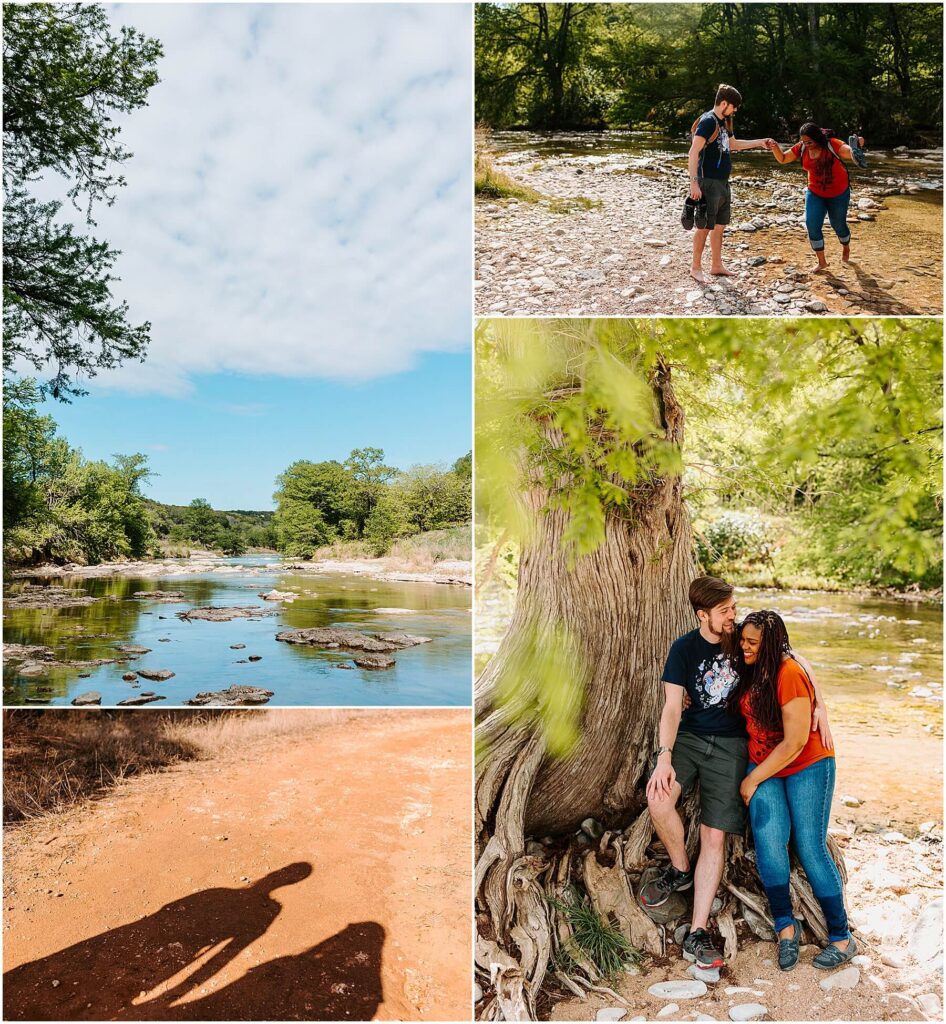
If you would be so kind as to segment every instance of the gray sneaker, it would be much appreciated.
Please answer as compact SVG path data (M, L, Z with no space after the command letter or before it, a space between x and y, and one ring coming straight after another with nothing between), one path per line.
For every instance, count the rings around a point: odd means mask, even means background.
M797 919L794 923L793 937L787 939L783 938L778 940L778 966L781 971L786 972L793 970L797 965L799 958L800 942L802 935L802 931Z
M860 137L856 134L849 136L848 145L851 150L854 161L862 168L867 169L868 165L865 152L860 145Z
M708 932L704 929L697 929L688 933L683 943L683 955L686 960L695 963L699 968L708 969L723 966L724 960L721 954L716 948Z
M691 888L693 883L692 871L680 871L670 865L663 873L642 886L639 892L639 898L642 905L648 908L656 908L666 903L672 893L686 890Z
M831 970L851 960L858 952L858 946L853 936L849 936L848 948L843 950L832 944L827 945L812 961L814 967L824 970Z

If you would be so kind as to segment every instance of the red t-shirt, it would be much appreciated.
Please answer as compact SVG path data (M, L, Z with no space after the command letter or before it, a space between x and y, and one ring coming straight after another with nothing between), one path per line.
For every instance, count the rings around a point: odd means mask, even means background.
M813 193L824 198L832 198L840 195L849 187L850 181L848 173L839 156L827 156L827 159L814 160L810 155L809 147L805 147L804 155L802 155L802 145L799 141L789 150L797 157L801 157L802 166L808 173L808 187ZM843 144L840 139L830 138L829 143L834 153L838 154Z
M783 661L777 676L778 702L781 707L799 696L807 699L811 708L814 702L813 688L805 672L797 662L790 658ZM767 733L759 722L752 717L748 693L741 698L740 707L745 718L749 740L748 749L750 760L757 765L763 762L784 737L783 732ZM791 763L776 773L774 777L783 777L796 773L823 758L834 756L834 750L823 745L819 732L810 732L804 748Z

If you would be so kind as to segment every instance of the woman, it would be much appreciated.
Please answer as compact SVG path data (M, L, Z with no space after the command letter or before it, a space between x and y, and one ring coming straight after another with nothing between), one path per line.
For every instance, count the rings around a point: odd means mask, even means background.
M808 172L808 188L806 193L805 218L809 239L818 261L815 273L823 272L827 268L823 227L826 215L842 246L842 262L849 262L851 234L847 222L847 215L851 197L850 178L843 163L843 159L863 161L862 138L852 136L851 140L857 147L856 151L813 123L808 121L799 131L799 142L785 152L773 139L766 139L766 145L780 164L787 164L800 159L804 170Z
M858 948L849 930L840 875L827 849L827 830L835 778L835 753L811 727L814 692L806 672L789 654L789 638L783 621L773 610L749 613L739 629L737 658L739 682L729 699L729 708L744 715L749 739L749 770L739 789L749 811L759 872L768 898L778 938L778 967L790 972L798 963L801 928L793 916L789 882L790 872L788 845L790 839L828 924L829 943L813 960L815 968L832 969L852 959Z

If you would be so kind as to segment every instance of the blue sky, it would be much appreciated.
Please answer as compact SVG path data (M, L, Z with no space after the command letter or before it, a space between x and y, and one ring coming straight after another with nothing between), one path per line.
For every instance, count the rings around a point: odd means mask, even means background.
M470 449L471 219L471 14L464 5L119 4L107 8L115 25L128 24L160 39L166 51L147 107L122 118L123 141L135 155L123 168L127 182L113 207L97 209L95 234L120 249L114 296L129 303L132 322L152 322L149 356L83 382L91 394L70 406L46 405L68 439L92 459L141 450L159 473L148 490L149 496L178 504L200 495L219 508L269 508L274 476L295 458L343 458L351 448L368 444L384 448L394 465L451 460ZM55 196L56 181L42 187Z
M471 433L469 353L425 355L414 370L361 382L343 383L314 379L291 380L234 374L217 374L195 378L193 391L187 396L141 396L112 391L66 405L46 403L65 436L88 457L110 458L112 454L144 453L156 475L144 489L146 495L168 503L186 504L196 497L206 498L218 509L271 509L275 476L297 459L342 461L354 447L383 447L388 464L403 468L416 463L451 463L469 450Z

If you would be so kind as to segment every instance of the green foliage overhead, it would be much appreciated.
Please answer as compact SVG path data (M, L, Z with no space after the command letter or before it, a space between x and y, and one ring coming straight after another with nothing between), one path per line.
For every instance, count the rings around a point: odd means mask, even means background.
M476 120L492 127L574 128L619 127L685 132L698 114L710 107L720 81L737 86L744 98L736 128L751 135L783 134L812 119L840 130L857 128L876 144L925 141L938 146L942 131L942 10L935 3L883 4L715 3L695 4L609 3L476 4Z
M598 547L608 514L634 519L635 503L647 500L649 481L662 474L685 472L686 499L694 513L715 521L726 511L743 511L768 522L774 516L788 520L794 540L781 554L791 566L850 583L936 585L942 574L942 326L936 320L688 320L650 321L482 321L477 333L477 522L510 540L528 540L536 500L571 513L565 543L579 556ZM651 380L661 365L669 367L674 389L687 420L684 444L679 450L664 440ZM760 536L757 558L773 557Z
M58 202L40 202L29 193L33 182L50 173L66 178L68 197L77 208L84 201L84 220L91 226L94 204L114 202L116 190L125 183L118 169L132 155L120 143L120 129L113 119L145 105L150 88L158 81L156 65L161 53L160 43L126 27L113 31L103 7L92 4L4 4L3 62L4 208L4 369L7 374L19 373L26 362L37 372L52 374L40 388L58 399L84 393L77 380L130 359L143 359L149 338L150 324L132 325L127 305L112 296L113 266L119 253L104 242L82 234L59 219L63 205Z

